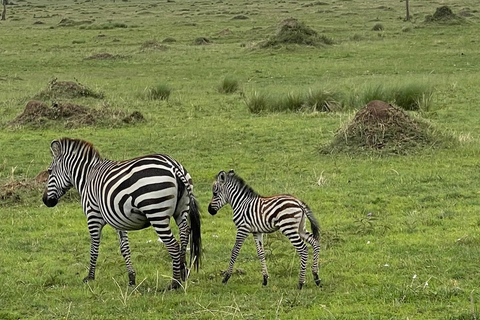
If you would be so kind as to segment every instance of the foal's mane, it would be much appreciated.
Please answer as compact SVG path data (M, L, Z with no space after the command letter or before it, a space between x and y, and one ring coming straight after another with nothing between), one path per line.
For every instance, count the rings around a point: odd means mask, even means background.
M235 174L233 175L229 175L229 177L235 181L240 187L240 189L245 190L243 191L249 194L259 196L259 194L255 191L254 191L252 187L251 187L246 183L244 179L239 176Z

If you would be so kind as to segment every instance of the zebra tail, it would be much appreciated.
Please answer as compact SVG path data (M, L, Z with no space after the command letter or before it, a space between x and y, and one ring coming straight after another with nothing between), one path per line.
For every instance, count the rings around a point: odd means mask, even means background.
M312 233L315 239L318 240L319 240L320 234L320 228L319 224L310 208L306 205L305 206L305 212L307 217L310 222L312 230Z
M190 269L192 266L192 261L196 271L198 271L201 260L201 250L202 246L201 241L201 221L198 203L195 197L190 192L190 210L189 214L191 231L190 236Z
M185 176L182 170L180 170L178 166L175 166L174 169L176 175L184 185L190 199L189 207L190 207L189 213L190 227L191 230L190 235L190 269L192 266L192 261L196 271L198 271L201 260L201 221L198 203L193 193L191 182Z

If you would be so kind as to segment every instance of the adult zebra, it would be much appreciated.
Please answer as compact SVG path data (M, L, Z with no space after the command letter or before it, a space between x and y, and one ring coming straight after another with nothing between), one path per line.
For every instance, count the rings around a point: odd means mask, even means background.
M166 247L173 262L173 279L168 289L176 289L186 277L185 257L187 245L190 237L190 266L194 266L198 270L201 252L201 224L197 201L193 193L193 184L189 174L182 165L168 155L155 154L122 161L103 160L91 143L77 139L63 138L50 143L53 160L48 170L49 176L43 199L46 206L51 207L55 206L60 198L73 186L79 191L91 238L90 263L88 275L84 278L84 282L94 279L102 228L108 224L117 230L120 242L120 249L126 263L130 285L135 285L135 271L132 265L127 231L137 230L152 226ZM170 217L175 219L180 235L180 246L170 230Z
M229 267L225 273L223 283L227 283L233 271L233 267L242 245L248 234L252 232L256 245L257 253L262 265L263 285L267 285L268 276L263 245L263 233L269 233L279 230L288 237L300 256L300 271L298 288L302 289L305 282L306 265L308 258L308 250L305 241L312 245L314 253L312 271L316 285L320 285L321 281L318 276L319 238L319 226L313 214L307 205L298 199L290 195L277 195L269 197L263 197L259 195L231 170L227 174L224 170L218 174L212 188L213 196L208 208L209 214L214 215L225 205L229 203L233 210L233 220L237 228L236 241L232 251ZM311 222L312 233L308 232L305 227L306 217Z

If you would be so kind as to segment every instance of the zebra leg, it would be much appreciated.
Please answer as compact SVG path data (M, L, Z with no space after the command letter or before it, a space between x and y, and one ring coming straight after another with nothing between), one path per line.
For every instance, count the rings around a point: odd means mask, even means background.
M186 251L189 239L190 232L190 228L188 224L188 220L187 215L188 210L181 213L175 220L179 229L180 239L180 273L182 281L185 281L188 275L188 271L186 267Z
M131 255L129 245L128 235L126 231L122 231L118 230L118 234L120 243L120 249L121 253L124 258L126 265L128 275L129 279L129 285L134 287L135 283L136 274L131 262Z
M100 242L100 238L101 232L105 223L102 219L101 222L94 217L88 216L88 226L91 238L90 261L89 271L87 276L83 280L83 282L87 282L95 279L95 272L96 264L98 256Z
M318 263L319 257L320 246L318 240L314 238L312 234L306 231L305 232L301 234L302 238L307 242L313 247L313 259L312 272L314 279L315 283L317 286L321 286L321 280L318 275L319 265L319 261Z
M261 233L253 233L256 245L257 253L262 266L263 282L263 286L266 286L268 281L268 273L265 258L265 256L263 244L263 234Z
M303 285L304 285L305 281L306 266L308 258L308 249L304 241L303 241L298 233L294 233L290 230L282 230L283 233L288 237L292 244L296 249L300 257L300 269L298 289L302 289Z
M225 273L224 278L222 281L222 283L226 284L231 276L233 269L234 264L237 258L244 241L248 235L248 233L249 233L247 229L240 229L240 227L237 231L236 240L234 247L233 247L229 266L228 270Z

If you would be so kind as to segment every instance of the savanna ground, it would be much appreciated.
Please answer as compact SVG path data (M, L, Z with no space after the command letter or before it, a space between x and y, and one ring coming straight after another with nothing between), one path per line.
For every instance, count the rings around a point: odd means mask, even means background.
M476 319L480 317L480 217L478 213L480 133L479 96L480 71L478 57L480 13L477 0L411 1L411 20L406 22L404 1L235 1L231 0L211 1L14 1L6 7L6 20L0 22L1 151L0 158L0 319ZM119 160L156 152L171 154L191 172L203 214L203 265L198 273L193 272L184 289L164 293L171 274L171 260L151 229L130 233L133 262L137 272L138 288L130 288L114 230L104 228L95 282L81 283L88 267L90 240L77 194L73 190L54 208L46 208L41 201L43 184L34 178L50 164L49 143L62 135L91 141L105 157ZM374 86L428 82L434 89L429 107L409 114L424 119L438 131L452 136L456 143L444 148L433 145L400 154L369 150L344 153L319 152L354 115L359 107L347 106L333 112L250 112L244 101L258 91L278 96L322 87L352 96ZM310 271L303 291L296 290L299 259L286 238L277 233L266 236L266 256L270 274L269 286L264 287L253 241L250 237L240 253L235 272L227 285L221 285L222 271L227 268L235 234L230 207L211 218L206 210L211 194L211 184L217 172L234 168L259 194L291 193L309 203L322 227L321 275L323 288L315 287ZM334 43L320 46L291 44L261 45L275 33L280 22L293 16ZM58 81L76 82L98 94L56 95L47 91ZM17 121L31 100L62 111L32 112L31 122ZM444 4L460 17L458 21L431 21L427 17ZM76 121L64 116L66 103L96 111ZM239 89L231 94L219 93L218 86L226 76L238 79ZM168 99L153 99L149 93L161 85L172 89Z

